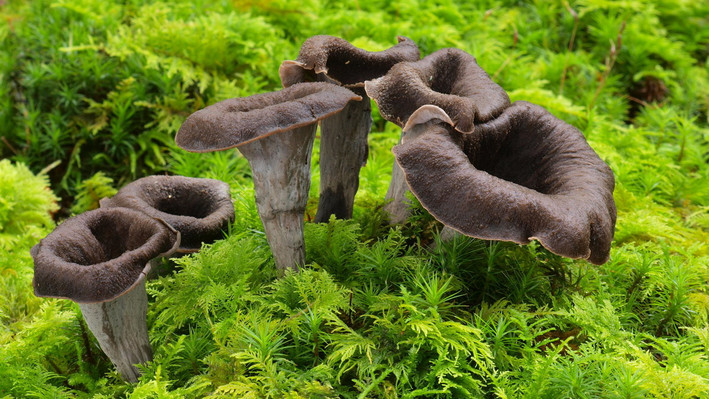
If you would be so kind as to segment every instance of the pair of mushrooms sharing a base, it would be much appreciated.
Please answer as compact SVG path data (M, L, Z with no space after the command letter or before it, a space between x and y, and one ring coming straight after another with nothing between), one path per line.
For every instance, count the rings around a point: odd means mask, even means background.
M320 157L320 198L315 222L326 222L330 217L351 218L359 171L366 161L368 152L367 137L372 123L370 98L375 99L382 117L402 127L401 143L393 148L395 160L386 208L392 223L405 222L409 211L405 193L410 190L426 209L447 227L469 236L526 244L535 239L553 253L601 264L608 260L616 216L613 198L614 179L611 170L588 145L582 133L539 106L521 101L511 104L507 93L478 66L474 57L459 49L441 49L421 59L417 45L409 38L399 37L396 45L382 52L366 52L337 37L315 36L305 41L296 60L283 62L279 71L283 90L227 100L209 106L188 116L175 138L177 145L191 152L208 152L236 148L250 161L257 207L278 270L295 269L305 263L304 214L309 192L311 154L317 126L321 126ZM90 328L125 380L136 381L139 373L134 365L151 360L145 320L147 305L144 280L156 264L154 260L178 249L181 235L184 252L198 250L201 244L219 238L234 216L226 183L179 177L149 177L125 186L115 197L101 201L101 208L69 219L31 250L35 261L35 293L39 296L67 298L78 302Z
M429 212L448 227L472 237L528 244L533 238L555 254L602 263L608 259L616 215L613 197L614 180L612 172L590 147L580 131L536 105L521 101L511 104L507 93L478 66L474 57L456 48L438 50L419 61L419 50L412 40L400 36L396 45L382 52L366 52L337 37L313 36L303 44L297 60L283 62L279 71L284 90L225 100L189 115L176 136L176 144L187 151L206 152L238 148L251 164L257 206L278 269L295 268L304 263L303 219L310 185L310 159L317 123L321 123L320 174L320 199L315 222L326 222L332 214L339 218L351 218L359 171L367 159L367 137L372 121L369 97L377 102L382 117L402 127L401 143L392 149L396 157L386 209L393 224L405 221L409 212L405 194L409 189Z
M217 180L172 176L149 176L126 185L114 197L101 200L99 209L89 211L66 220L31 250L35 266L33 285L37 296L69 299L78 303L84 319L103 350L126 381L136 382L140 372L134 365L146 363L153 358L147 330L146 319L148 301L145 286L145 279L157 274L162 258L177 253L189 253L198 251L203 243L209 243L221 238L235 217L228 184Z

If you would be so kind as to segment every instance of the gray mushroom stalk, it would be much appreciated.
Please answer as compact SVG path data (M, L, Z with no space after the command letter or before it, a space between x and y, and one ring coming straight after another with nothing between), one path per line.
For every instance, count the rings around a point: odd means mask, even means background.
M579 130L552 115L540 106L520 101L507 108L496 118L476 126L474 135L461 135L448 124L432 121L422 126L419 137L396 146L393 151L412 192L432 215L447 226L468 236L491 240L501 240L524 244L536 240L553 253L575 259L585 259L597 265L608 261L616 218L616 210L613 197L614 179L612 171L591 148Z
M152 259L170 254L179 246L180 234L166 223L137 211L125 208L100 208L68 219L31 249L31 253L34 260L35 270L33 283L36 296L69 299L78 303L87 325L98 341L101 348L115 366L122 378L130 382L137 382L140 373L135 365L152 361L152 350L148 338L146 321L147 299L145 288L146 275L150 272Z
M310 160L317 122L344 109L350 101L360 101L361 97L343 87L323 82L307 82L293 85L279 91L226 100L207 107L189 116L178 131L175 140L178 146L191 152L206 152L237 148L248 160L251 168L258 211L278 270L296 269L305 262L305 246L303 232L304 214L310 186Z
M177 252L182 253L190 253L199 251L203 243L211 243L223 237L223 233L228 230L230 224L234 219L234 208L230 195L229 185L219 180L178 176L147 176L132 182L123 187L113 197L102 199L100 203L101 207L125 207L138 210L152 217L164 220L181 233L181 242Z
M366 164L368 153L367 139L371 128L371 104L364 88L364 82L383 76L396 64L403 61L414 61L419 59L420 55L418 48L412 40L401 36L397 38L398 44L386 50L378 52L369 52L358 48L341 38L321 35L308 38L302 46L296 61L284 61L279 71L284 88L302 81L328 81L348 88L364 99L349 103L342 112L322 120L321 125L320 154L320 197L315 222L327 222L331 215L343 219L352 218L354 200L359 184L359 170Z
M501 87L491 80L487 73L479 66L473 56L459 49L449 48L436 51L417 62L403 62L396 65L383 77L365 82L366 93L376 101L381 115L386 119L402 127L402 141L412 131L415 126L428 120L437 119L449 123L460 134L472 134L476 124L488 121L498 116L510 103L508 95ZM410 216L409 204L405 196L408 189L401 170L395 162L392 172L392 179L386 197L389 202L385 207L392 223L402 223Z

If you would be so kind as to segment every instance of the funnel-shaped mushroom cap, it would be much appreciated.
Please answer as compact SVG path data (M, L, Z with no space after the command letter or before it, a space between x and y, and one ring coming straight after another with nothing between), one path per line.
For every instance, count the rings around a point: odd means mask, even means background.
M315 80L315 74L324 74L327 78L336 83L348 87L362 87L365 81L380 77L387 73L392 66L403 61L414 61L419 59L420 55L419 49L411 39L401 36L397 37L398 44L386 50L378 52L370 52L357 48L345 40L337 37L321 35L308 38L302 45L297 60L293 61L285 61L280 67L279 72L283 86L288 87L299 82Z
M283 132L314 123L328 116L341 111L350 100L361 100L361 98L346 88L323 82L307 82L294 85L279 91L253 95L248 97L228 99L209 106L190 115L180 128L175 138L176 144L187 151L196 152L208 152L228 149L243 145L273 134Z
M229 185L219 180L178 176L148 176L125 185L113 198L101 200L101 207L124 207L139 210L154 218L162 219L181 233L180 252L191 252L198 251L203 243L210 243L222 237L222 232L227 230L234 217L234 208L230 196Z
M31 249L35 265L34 284L35 295L42 297L50 297L70 299L79 303L92 303L112 300L129 291L142 280L150 270L149 261L154 258L172 253L179 244L179 233L164 222L150 217L141 212L125 208L100 208L68 219Z
M434 105L441 108L453 122L456 130L463 133L471 133L476 123L488 121L501 113L510 103L509 97L501 87L492 81L485 71L479 67L474 57L459 49L450 48L437 51L416 62L403 62L396 65L383 77L364 83L367 94L377 102L381 115L386 119L403 127L414 112L424 105Z
M608 260L616 217L616 210L613 198L614 178L611 170L592 150L579 130L555 117L543 108L526 102L516 102L494 120L477 126L474 135L461 136L444 124L431 125L424 134L394 148L395 158L404 171L411 190L430 213L443 223L467 235L485 239L511 241L524 245L534 238L553 253L572 258L584 258L595 264L602 264Z

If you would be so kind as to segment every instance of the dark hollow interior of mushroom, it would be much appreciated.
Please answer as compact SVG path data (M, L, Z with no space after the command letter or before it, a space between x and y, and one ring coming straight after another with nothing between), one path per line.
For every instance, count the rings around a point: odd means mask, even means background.
M476 169L484 171L503 180L508 181L544 194L554 194L565 188L560 185L565 175L564 163L558 160L564 157L564 150L552 147L548 136L554 132L535 122L531 122L523 128L509 127L486 132L482 126L477 127L477 132L464 138L463 150L468 156L471 163Z
M187 192L189 193L178 193L169 196L153 199L148 203L159 211L173 215L180 216L188 216L196 218L204 218L214 212L216 205L210 197L199 193Z
M434 64L432 69L436 71L428 77L422 76L424 80L424 84L428 85L432 90L439 93L448 95L453 94L464 94L462 93L456 93L454 89L454 85L459 78L460 59L456 57L455 58L448 57Z
M329 54L326 66L329 69L327 75L344 85L351 85L378 78L386 74L393 64L390 60L377 60L371 56L362 55L354 51L340 50L342 51L333 51Z
M134 250L142 246L156 233L155 227L144 222L131 220L124 213L103 213L88 222L86 226L76 229L62 237L63 245L55 247L55 251L59 257L68 262L86 266L108 261L119 257L126 252Z
M153 185L147 184L142 184L134 189L131 194L138 199L138 207L152 208L158 211L168 214L178 216L185 216L197 218L204 218L217 210L219 204L215 199L217 196L208 185L200 184L190 180L187 182L171 181L168 183ZM155 217L158 217L153 212L143 208L143 211Z

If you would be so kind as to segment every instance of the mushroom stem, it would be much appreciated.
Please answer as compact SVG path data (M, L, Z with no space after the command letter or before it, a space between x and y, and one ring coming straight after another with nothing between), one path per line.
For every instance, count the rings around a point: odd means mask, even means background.
M448 226L444 225L440 232L439 233L439 238L443 241L445 242L450 241L457 237L462 235L460 232Z
M147 305L147 296L145 286L145 276L143 275L133 289L111 301L96 303L79 303L82 314L89 328L96 338L101 348L115 366L122 377L129 382L137 382L141 373L135 365L145 363L152 360L152 351L148 337L146 321Z
M394 161L392 169L392 174L389 187L385 197L386 204L384 207L385 212L389 215L389 224L395 224L404 223L410 215L410 208L411 204L408 200L405 195L409 190L402 168ZM402 131L401 137L398 144L400 144L405 133Z
M73 217L63 222L51 233L32 248L31 253L35 266L33 285L36 296L69 299L78 303L89 328L96 337L102 349L117 368L121 376L130 382L136 382L140 373L134 365L150 361L152 356L146 325L147 301L145 286L146 275L150 272L153 258L170 255L180 244L180 233L161 220L152 218L139 211L118 207L96 209Z
M405 222L411 214L411 203L405 195L410 190L403 170L399 164L395 161L392 168L392 175L390 183L385 199L387 202L383 209L389 214L389 224L400 224ZM452 122L444 111L437 107L428 105L422 107L411 115L410 119L411 123L407 123L402 130L399 145L406 141L414 140L430 129L436 129L441 132L445 132L445 128L433 126L440 121L451 124Z
M280 270L293 269L297 270L299 265L303 265L305 261L305 250L303 230L304 216L310 185L310 176L311 154L317 124L314 123L291 130L286 134L274 134L238 147L240 151L249 161L252 172L257 207L276 266Z
M367 138L372 124L371 109L371 103L363 89L351 89L362 97L362 101L352 101L347 104L343 111L321 120L320 163L320 200L315 218L316 223L328 222L331 214L340 219L348 219L352 217L354 200L359 184L359 171L366 164L368 153L368 145Z

